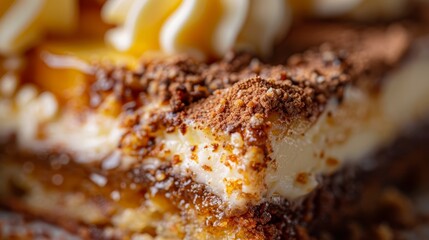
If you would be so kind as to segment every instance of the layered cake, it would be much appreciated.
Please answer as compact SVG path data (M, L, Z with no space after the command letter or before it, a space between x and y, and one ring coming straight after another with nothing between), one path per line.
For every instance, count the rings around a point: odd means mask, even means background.
M1 1L0 6L0 203L3 210L0 216L0 235L5 238L98 239L405 239L429 237L423 230L429 219L427 200L429 122L429 19L427 2L399 0L314 1L252 0L220 1L206 0L48 1Z

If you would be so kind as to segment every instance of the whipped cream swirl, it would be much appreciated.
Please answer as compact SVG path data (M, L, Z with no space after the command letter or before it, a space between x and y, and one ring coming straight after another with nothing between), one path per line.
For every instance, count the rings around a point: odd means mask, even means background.
M107 0L102 9L102 16L105 22L118 25L106 33L106 40L119 51L131 53L138 56L147 51L164 52L168 54L186 53L201 57L221 57L228 51L234 49L246 49L262 56L268 56L274 46L286 33L293 18L302 14L317 17L344 17L361 20L388 19L401 15L408 4L408 0ZM46 34L55 35L73 32L77 27L79 19L78 13L79 9L78 0L0 0L0 55L6 56L19 54L36 45Z
M343 17L361 20L388 19L402 14L407 5L407 0L108 0L102 11L103 18L106 22L118 25L118 27L108 32L106 38L109 43L119 50L139 54L148 51L161 51L169 54L186 53L201 57L218 57L223 55L231 49L246 49L265 57L270 54L276 42L283 37L292 21L292 16L307 15L318 17Z
M161 50L169 54L173 54L186 52L200 57L209 56L221 56L233 48L244 48L261 55L269 55L275 42L283 37L290 23L290 9L286 1L281 0L156 0L109 0L102 10L102 15L106 22L120 25L119 27L108 32L106 38L117 50L141 53L150 50Z

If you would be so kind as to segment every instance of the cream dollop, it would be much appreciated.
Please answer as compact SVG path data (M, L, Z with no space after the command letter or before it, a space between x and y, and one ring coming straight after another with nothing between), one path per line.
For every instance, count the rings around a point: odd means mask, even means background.
M107 22L118 25L118 27L109 31L106 36L107 41L117 49L121 51L139 54L148 51L161 51L169 54L186 53L201 57L208 56L220 57L232 49L246 49L263 56L269 55L277 41L283 37L292 21L292 15L299 15L303 11L314 17L335 17L340 16L360 20L388 19L402 14L407 5L407 0L267 0L108 0L102 10L103 19Z
M292 20L292 15L300 15L300 9L317 17L327 17L344 16L362 20L384 19L394 17L403 13L407 5L407 0L256 0L107 0L102 10L102 15L105 22L119 26L107 32L106 37L107 41L119 51L128 52L138 55L148 51L160 51L169 54L174 54L186 52L200 57L214 56L219 57L232 49L246 49L263 56L270 54L276 42L284 36ZM77 27L78 19L78 0L0 0L0 55L9 55L18 54L25 51L36 44L46 34L58 34L69 33Z
M78 2L75 0L0 0L0 55L5 55L18 54L33 46L44 34L49 33L62 34L71 32L77 26L78 18Z
M140 53L152 50L165 52L169 54L173 54L186 52L200 57L209 56L221 56L231 49L244 48L261 55L269 55L275 42L279 40L286 32L290 23L290 10L286 0L155 0L108 0L102 11L102 17L106 22L119 25L118 27L108 32L106 36L107 41L119 50Z

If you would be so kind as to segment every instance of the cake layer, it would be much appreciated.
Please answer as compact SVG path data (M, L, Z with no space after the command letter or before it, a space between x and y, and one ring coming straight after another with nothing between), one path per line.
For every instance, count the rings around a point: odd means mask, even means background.
M381 157L368 157L384 147L386 152L406 144L391 145L411 127L423 124L429 112L429 102L425 95L429 87L425 77L429 61L427 37L416 33L427 31L424 24L413 24L410 31L399 25L369 29L347 26L348 33L338 39L322 39L328 42L305 52L288 56L287 63L277 65L267 64L246 53L231 53L222 60L209 63L182 56L154 56L139 61L112 51L101 59L97 44L67 43L47 43L38 47L24 59L6 59L0 85L0 133L3 144L0 148L0 201L3 206L51 221L68 229L79 232L89 238L153 237L180 238L240 238L299 237L316 236L323 230L335 236L344 227L343 220L352 222L361 217L359 195L379 197L384 188L378 183L409 179L404 173L427 169L422 157L408 156L391 158L385 166ZM415 149L427 140L416 139ZM299 41L290 37L290 46Z
M245 211L247 204L258 204L279 197L294 200L304 196L317 187L319 175L328 174L394 140L407 126L416 122L429 111L429 103L424 94L429 87L425 78L428 57L418 45L426 46L425 39L411 38L412 44L420 55L415 54L400 67L386 74L388 70L399 63L410 42L410 33L400 26L394 26L384 29L358 30L350 27L354 40L346 39L319 47L304 53L291 56L287 64L275 66L264 64L249 55L229 55L222 61L207 64L183 57L147 59L135 67L119 67L85 61L79 54L59 53L43 47L36 52L34 61L43 67L21 80L8 73L2 78L1 127L3 135L15 134L20 151L67 153L78 163L98 167L103 170L120 169L126 170L136 164L151 167L167 164L172 166L173 173L204 185L224 202L229 210ZM68 59L69 65L51 65L49 59L53 57L57 60ZM63 89L72 89L67 96ZM399 103L397 95L404 97Z
M189 54L170 56L145 52L141 60L130 54L119 53L99 39L110 27L100 19L99 12L103 2L81 1L81 6L69 0L67 5L75 7L62 22L52 23L62 6L45 3L33 3L31 14L26 17L23 3L10 1L0 8L0 23L14 23L5 32L4 56L0 56L0 206L55 224L88 239L347 239L352 238L393 239L397 231L413 229L429 218L402 194L413 195L415 190L427 189L427 156L429 101L428 97L429 35L427 16L417 14L399 22L375 26L339 24L326 22L294 24L284 51L280 47L273 58L264 62L253 55L243 52L224 53L243 44L257 52L269 53L273 42L286 31L288 6L284 3L263 4L245 0L232 3L224 1L109 1L104 13L105 20L120 25L105 35L117 49L139 53L152 49L162 49L169 53ZM353 1L337 8L312 1L303 4L293 1L291 7L297 18L303 14L359 18L362 11L369 17L397 17L406 15L405 7L415 7L420 3L401 0L387 6L381 1ZM57 30L72 30L77 23L80 31L66 40L56 34ZM203 55L224 56L221 60L201 61ZM4 226L0 216L0 236L11 229ZM273 13L263 18L254 17L267 11ZM22 21L10 21L14 15L24 17ZM203 34L194 34L197 28L204 29ZM44 33L54 33L39 42ZM20 57L9 54L26 51ZM152 31L151 37L140 35ZM242 8L233 14L236 5Z
M78 234L85 239L118 239L143 237L149 239L156 238L225 239L229 238L258 239L306 239L313 237L329 236L333 239L348 239L359 236L374 239L383 239L383 233L396 234L423 224L429 213L425 209L423 200L413 199L414 206L407 197L417 192L427 190L429 165L426 160L429 153L425 146L428 140L428 124L419 125L409 130L388 146L360 159L359 165L347 165L332 175L323 177L323 184L301 201L286 201L268 202L250 207L244 213L232 216L225 215L219 199L203 190L203 186L168 175L161 178L161 174L168 173L171 168L147 169L137 167L127 173L115 172L103 177L93 170L72 164L65 164L64 156L37 157L25 156L21 153L16 153L10 146L7 151L2 148L0 166L0 201L3 206L47 220Z

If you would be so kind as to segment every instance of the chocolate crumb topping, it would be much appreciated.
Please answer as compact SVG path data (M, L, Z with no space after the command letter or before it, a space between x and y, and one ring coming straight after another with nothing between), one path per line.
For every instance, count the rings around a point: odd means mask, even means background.
M377 82L386 69L397 63L408 47L409 39L404 29L396 26L383 31L371 31L360 37L362 44L323 44L319 47L301 54L296 54L289 57L287 64L275 66L252 61L241 74L254 77L246 78L242 75L242 80L229 88L218 91L206 99L191 106L187 112L187 116L194 120L217 130L232 132L239 130L256 128L264 123L270 114L277 113L283 121L294 117L303 117L313 119L318 116L329 98L341 99L346 85L368 85L373 88L377 88Z
M108 67L101 67L97 72L96 81L91 87L93 99L98 99L105 94L113 91L118 99L124 102L139 101L140 105L155 101L170 105L172 112L179 112L192 103L209 96L216 90L229 87L244 77L240 72L246 69L249 65L253 58L251 55L242 53L234 53L230 52L223 60L210 64L193 59L186 56L176 56L164 59L157 59L149 61L143 61L137 70L130 70L122 67L120 68L112 66ZM98 105L100 101L92 101L94 106Z
M169 133L179 130L184 134L187 130L187 122L191 119L199 128L208 128L213 131L230 133L237 132L247 132L245 141L251 145L262 143L266 135L266 128L270 126L269 118L274 115L281 121L287 122L296 118L305 118L312 122L320 115L329 99L335 98L341 101L346 86L355 85L376 92L380 86L382 75L399 61L408 48L410 39L406 30L402 27L396 25L386 28L368 30L350 29L351 34L339 41L330 41L299 54L290 55L286 64L275 65L264 63L247 53L229 53L221 60L211 63L203 62L184 56L179 56L142 62L138 70L130 70L123 68L100 68L95 80L91 86L90 99L102 99L111 94L119 101L136 120L130 127L129 136L125 136L121 146L129 148L131 152L139 154L142 147L147 148L145 153L151 152L152 143L151 134L162 128ZM142 136L149 139L145 144L133 144ZM92 101L93 107L97 107L97 101ZM160 107L145 109L148 105Z
M260 77L256 77L250 79L244 80L236 84L231 88L226 91L216 93L205 100L203 106L193 107L188 111L189 116L194 119L201 121L208 119L210 126L230 132L235 131L239 126L247 125L251 128L258 128L263 122L259 120L264 118L273 111L282 112L289 115L296 115L306 110L310 103L310 99L306 96L303 90L286 81L278 82L271 80L267 80Z

